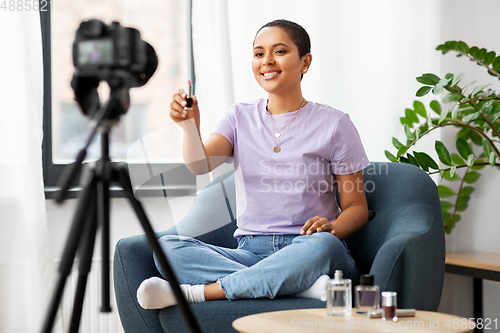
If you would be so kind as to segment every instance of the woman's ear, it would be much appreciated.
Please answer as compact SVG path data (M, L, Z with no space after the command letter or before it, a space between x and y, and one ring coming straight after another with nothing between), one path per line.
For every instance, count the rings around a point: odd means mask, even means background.
M312 61L312 57L311 53L308 53L302 57L302 73L305 74L308 70L310 66Z

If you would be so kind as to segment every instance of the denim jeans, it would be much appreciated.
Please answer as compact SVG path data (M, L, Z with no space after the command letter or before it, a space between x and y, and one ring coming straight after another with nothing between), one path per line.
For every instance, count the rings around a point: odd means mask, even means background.
M353 279L353 285L358 279L358 272L357 267L344 241L340 241L335 235L325 232L308 235L248 235L240 238L237 249L224 248L207 244L193 238L173 235L162 236L159 241L180 283L193 285L200 284L208 284L219 281L221 287L229 300L233 300L245 298L268 298L272 299L278 296L292 295L307 289L323 274L333 276L335 270L342 270L345 277ZM155 257L156 266L163 276L162 270Z

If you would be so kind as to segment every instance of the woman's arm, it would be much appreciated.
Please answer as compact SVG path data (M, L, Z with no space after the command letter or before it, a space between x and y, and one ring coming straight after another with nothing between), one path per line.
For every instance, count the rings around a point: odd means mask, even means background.
M301 234L311 234L317 232L329 232L335 235L342 240L347 238L352 235L366 223L368 218L368 208L364 188L363 175L362 170L353 174L345 175L336 175L336 178L342 212L332 223L328 219L318 216L311 218L306 222L301 230Z
M183 159L191 173L198 175L204 174L211 171L231 157L233 153L233 149L231 143L223 136L219 134L213 134L203 143L201 139L200 130L200 114L196 97L194 96L191 110L184 110L186 103L185 99L187 95L181 88L173 97L170 114L171 118L182 127L184 131L183 140Z

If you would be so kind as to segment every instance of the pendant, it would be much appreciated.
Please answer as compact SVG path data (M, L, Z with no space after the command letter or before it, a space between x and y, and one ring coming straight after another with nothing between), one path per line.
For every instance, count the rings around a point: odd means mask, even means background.
M275 146L274 146L273 150L275 153L279 153L281 150L279 146L277 145Z
M277 133L276 132L274 136L277 138L278 138L282 135L278 132Z

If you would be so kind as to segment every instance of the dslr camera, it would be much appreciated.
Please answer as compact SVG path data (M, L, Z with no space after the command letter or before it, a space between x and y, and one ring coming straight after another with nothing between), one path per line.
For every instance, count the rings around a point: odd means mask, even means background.
M138 87L144 85L149 79L157 68L158 62L156 54L152 46L141 39L140 32L136 29L121 26L119 22L113 22L110 26L99 20L92 19L81 23L79 28L76 32L75 40L73 44L73 62L76 69L76 75L83 77L89 77L110 82L111 79L120 79L128 83L128 87Z
M113 22L110 26L96 19L92 19L81 23L77 31L73 45L73 61L75 68L71 84L75 94L75 99L84 114L88 116L93 117L99 108L100 104L97 88L102 80L109 84L112 92L123 91L124 93L118 94L121 102L115 107L116 111L112 113L111 117L116 118L121 114L125 113L130 105L128 88L144 86L154 73L158 65L157 54L151 45L141 39L140 33L137 29L121 26L119 22Z

